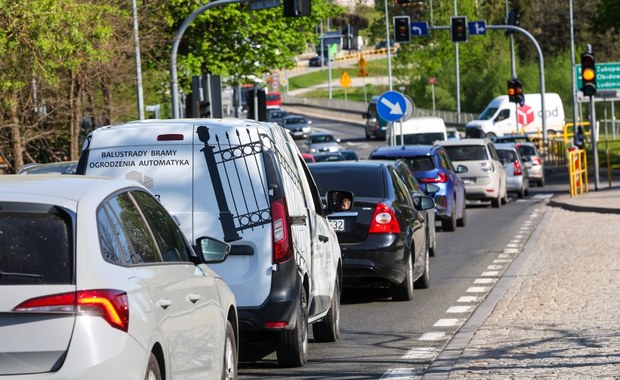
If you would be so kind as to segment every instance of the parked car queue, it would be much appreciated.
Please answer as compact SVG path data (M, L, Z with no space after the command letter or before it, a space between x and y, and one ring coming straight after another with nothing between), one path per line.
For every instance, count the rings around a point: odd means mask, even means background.
M400 157L375 157L371 160L341 161L306 165L291 135L275 124L243 121L205 123L188 120L162 121L149 120L102 128L91 135L78 165L78 174L131 178L141 184L135 190L125 182L104 187L86 177L71 185L64 175L46 179L34 204L53 201L46 198L66 186L82 190L74 197L103 205L90 224L98 223L99 249L92 249L84 259L119 267L151 261L153 256L164 262L203 265L202 274L219 283L229 302L216 307L223 320L213 332L218 334L218 349L204 353L207 363L191 363L193 370L174 368L190 358L175 358L178 339L170 339L157 343L141 328L144 349L131 364L131 370L154 379L172 377L176 370L223 372L227 378L236 378L238 355L256 353L255 347L245 351L259 334L265 338L259 345L272 348L248 359L257 360L275 350L281 366L303 366L308 356L308 327L312 325L316 341L337 341L340 337L340 290L342 286L364 286L373 281L385 286L395 301L411 300L414 288L430 287L431 256L435 255L435 216L443 218L437 211L437 199L445 209L448 202L441 193L442 174L434 168L431 177L416 176L413 161ZM509 190L500 177L497 189L489 190L481 179L500 171L510 162L500 157L492 143L481 138L444 142L446 167L463 180L466 196L471 194L467 185L483 186L481 192L496 208L503 203ZM255 209L235 210L241 199L234 198L257 177L250 176L228 192L221 188L227 168L213 159L228 157L226 152L249 152L242 147L255 147L262 147L254 152L265 171L263 179L274 184L260 184L256 187L283 189L281 193L265 195L265 205L257 204ZM279 307L268 302L263 316L245 313L244 308L254 309L282 291L271 289L271 277L282 275L296 277L300 271L295 255L289 254L293 244L300 244L312 235L319 241L308 246L327 250L335 266L324 266L300 279L289 281L285 294L294 311L280 322L270 322ZM202 211L197 209L183 210L183 204L175 205L174 192L190 183L189 187L210 188L216 202L207 207L219 212L207 217L219 221L220 230L193 231L186 229ZM126 325L141 326L145 319L126 313L141 305L130 296L116 298L126 290L118 289L109 294L111 309L102 309L108 324ZM24 302L8 295L12 288L3 280L0 292L6 294L3 311L28 315L56 305L31 293ZM268 267L276 270L263 282L244 285L225 268L250 267L253 257L269 257ZM134 207L143 214L144 237L138 240L110 238L138 227L122 225L127 212L121 205ZM14 209L23 213L23 203L17 203L18 186L2 178L0 185L6 186L0 217L11 220ZM74 360L73 347L70 355L40 363L40 372L65 371L69 374L81 365ZM293 236L289 223L296 224L307 217L309 210L316 220L311 225L325 224L326 228L303 236ZM465 207L459 212L454 201L447 222L441 219L445 230L451 230L454 222L465 227ZM244 223L252 224L252 239L270 240L269 245L256 251L256 244L244 244ZM239 142L228 141L220 152L208 151L215 136L239 136ZM8 277L35 280L40 276L16 264ZM66 245L79 247L75 227L65 226ZM157 152L150 168L131 160L144 158L144 152ZM196 327L181 323L174 328L176 334L191 334ZM221 211L223 204L233 205L234 215L226 222ZM241 159L230 157L233 166L249 168L246 154ZM108 291L105 283L111 280L101 273L102 277L91 287ZM204 144L201 155L195 156L196 149L184 150L183 144ZM267 298L251 301L244 289L252 289L252 294L264 292ZM242 215L269 215L256 225ZM64 204L40 209L61 215ZM163 296L156 302L164 313L171 308ZM185 176L186 166L208 180ZM103 341L109 338L104 329L90 338ZM15 259L13 251L2 249L8 263ZM256 134L257 139L241 140L239 133ZM113 357L105 364L111 367L124 363ZM11 352L11 339L2 342L4 352ZM289 156L275 150L282 144L288 146ZM175 237L177 247L171 250L165 240ZM113 234L105 233L104 223L120 231ZM82 260L77 252L66 260L78 263ZM103 307L85 302L80 310ZM195 305L210 297L195 299L190 295L188 299ZM63 211L69 215L82 213L76 208ZM290 205L308 205L311 209L296 209ZM74 311L71 318L82 318L84 313ZM114 200L123 192L128 192L123 201ZM304 281L316 281L313 287L305 287ZM33 176L32 182L43 181L43 176ZM379 251L389 253L380 258L375 253ZM76 272L76 276L88 276L88 272ZM1 366L9 371L20 371L13 367ZM180 230L173 221L171 216L180 222ZM167 176L174 179L175 184L166 182ZM221 276L209 271L207 263ZM1 247L12 242L0 240ZM161 190L153 184L165 183ZM303 186L291 186L296 180ZM152 212L157 221L148 219ZM83 211L85 221L90 211ZM164 226L156 225L169 218ZM146 288L155 284L145 281ZM161 171L168 165L172 171ZM156 279L164 273L157 270Z

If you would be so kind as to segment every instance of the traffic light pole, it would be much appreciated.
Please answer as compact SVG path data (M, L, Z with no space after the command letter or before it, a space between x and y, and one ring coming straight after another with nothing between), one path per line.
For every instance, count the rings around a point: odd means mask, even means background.
M175 119L179 118L181 105L179 101L178 91L177 58L177 53L182 36L191 23L201 14L207 10L214 7L237 3L245 2L248 0L216 0L203 5L197 9L185 19L178 29L173 40L170 63L171 90L172 110L172 118Z

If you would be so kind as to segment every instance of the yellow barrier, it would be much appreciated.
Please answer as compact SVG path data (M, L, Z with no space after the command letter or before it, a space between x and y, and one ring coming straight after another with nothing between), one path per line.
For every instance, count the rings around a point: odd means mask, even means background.
M571 148L568 152L570 193L571 197L576 196L579 190L579 194L583 194L585 189L586 194L588 191L588 184L587 161L586 152L582 149Z
M616 147L618 148L611 148L606 150L607 161L608 183L609 187L613 186L612 185L612 170L615 169L620 169L620 164L613 165L612 161L611 160L612 155L611 153L616 151L620 151L620 147ZM616 155L616 156L620 156L620 155Z

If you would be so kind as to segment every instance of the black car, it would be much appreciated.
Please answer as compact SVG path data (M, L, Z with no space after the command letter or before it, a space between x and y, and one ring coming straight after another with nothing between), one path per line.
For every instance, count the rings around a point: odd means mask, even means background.
M429 261L429 245L426 232L425 217L421 212L435 206L431 197L419 195L413 196L397 172L394 162L382 161L337 161L333 162L316 163L308 165L321 194L326 194L327 217L337 234L343 259L343 286L369 286L377 283L389 286L393 300L403 301L412 299L414 286L424 288L430 286ZM349 210L340 210L341 193L353 195L352 206ZM328 188L341 190L327 192Z
M309 63L308 63L310 67L318 67L327 66L328 63L326 58L322 56L317 56L319 55L312 57L309 59Z

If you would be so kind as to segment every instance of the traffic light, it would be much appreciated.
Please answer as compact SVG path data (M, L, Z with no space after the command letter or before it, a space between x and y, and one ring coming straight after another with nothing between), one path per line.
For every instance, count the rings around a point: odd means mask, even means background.
M511 80L513 79L507 81L507 93L509 97L509 101L515 103L517 102L517 99L515 95L515 80Z
M410 16L395 16L393 19L394 24L395 42L410 42L411 38Z
M467 42L468 37L467 34L467 18L464 16L452 16L451 19L451 38L452 42Z
M283 13L284 17L296 17L311 16L311 0L283 0Z
M519 26L520 24L520 11L517 9L511 9L508 16L506 20L506 25L515 26ZM506 30L505 34L508 35L514 34L514 31L510 30Z
M514 79L514 85L515 99L519 106L523 106L525 102L525 98L523 90L523 84L522 80L518 79Z
M595 61L595 57L594 53L590 52L583 52L581 55L581 71L582 85L581 90L585 96L592 96L596 94L596 80Z

